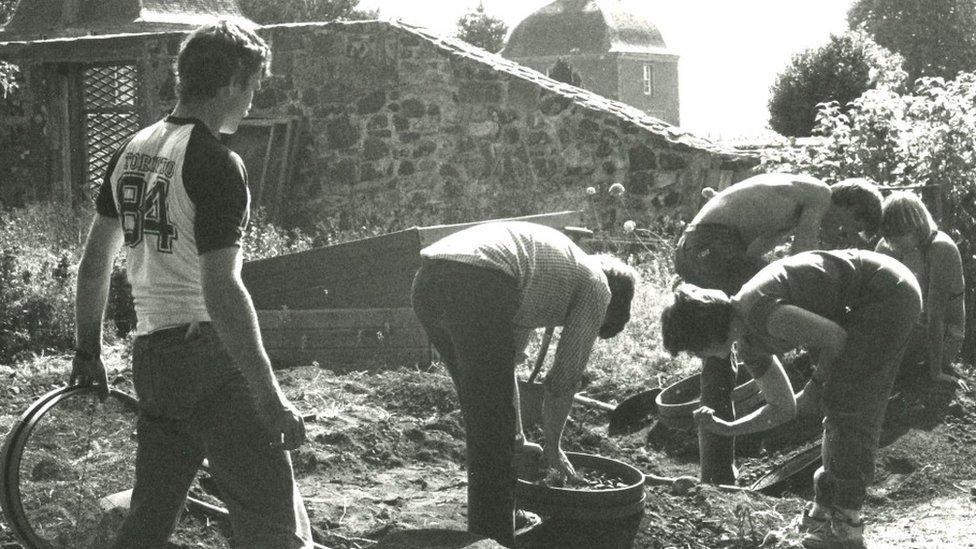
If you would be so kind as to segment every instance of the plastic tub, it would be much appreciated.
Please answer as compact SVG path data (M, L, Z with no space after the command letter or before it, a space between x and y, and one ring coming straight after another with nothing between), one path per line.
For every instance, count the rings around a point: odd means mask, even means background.
M567 518L589 520L607 520L631 516L642 512L644 505L644 476L642 472L626 463L606 457L584 453L566 452L566 456L574 466L587 468L615 476L623 481L624 487L602 490L590 490L554 487L533 483L519 478L516 489L517 507L531 511L548 518Z
M695 430L696 426L692 412L701 406L700 397L700 373L682 379L661 391L656 398L658 413L661 422L670 428L685 430ZM734 388L732 395L736 415L741 417L758 409L764 404L765 400L754 380L750 379Z

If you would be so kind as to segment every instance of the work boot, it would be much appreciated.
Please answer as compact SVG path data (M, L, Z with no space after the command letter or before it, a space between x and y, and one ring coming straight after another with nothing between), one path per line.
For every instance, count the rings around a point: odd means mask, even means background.
M538 526L542 521L541 517L535 513L521 509L516 509L515 514L515 535L519 536Z
M803 546L808 549L865 549L863 538L864 524L863 520L856 522L851 521L841 512L835 510L827 522L827 526L815 531L807 532L802 541Z
M802 513L798 529L799 533L814 533L828 527L829 523L830 515L823 517L815 517L811 514L814 507L814 503L809 503Z

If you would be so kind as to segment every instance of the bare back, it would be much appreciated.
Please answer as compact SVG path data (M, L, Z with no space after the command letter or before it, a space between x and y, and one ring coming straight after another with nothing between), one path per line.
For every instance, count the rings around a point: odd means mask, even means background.
M759 238L770 239L780 238L797 229L805 215L814 217L817 225L830 204L830 189L826 184L810 176L777 173L753 176L722 191L709 200L693 219L692 224L715 223L732 227L738 230L747 244Z

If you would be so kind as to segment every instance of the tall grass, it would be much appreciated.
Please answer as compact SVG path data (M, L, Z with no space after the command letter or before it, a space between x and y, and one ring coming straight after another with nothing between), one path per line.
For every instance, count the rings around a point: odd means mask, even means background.
M85 211L57 204L38 204L26 208L0 211L0 363L8 363L28 356L68 349L73 345L74 289L79 255L91 214Z

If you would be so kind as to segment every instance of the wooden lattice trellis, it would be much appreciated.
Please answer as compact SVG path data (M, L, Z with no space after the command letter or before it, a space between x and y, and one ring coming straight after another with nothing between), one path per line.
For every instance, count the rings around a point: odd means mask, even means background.
M83 110L87 156L87 180L90 185L98 185L112 154L123 140L139 129L140 120L136 109L137 73L134 65L98 65L85 67L83 74Z

